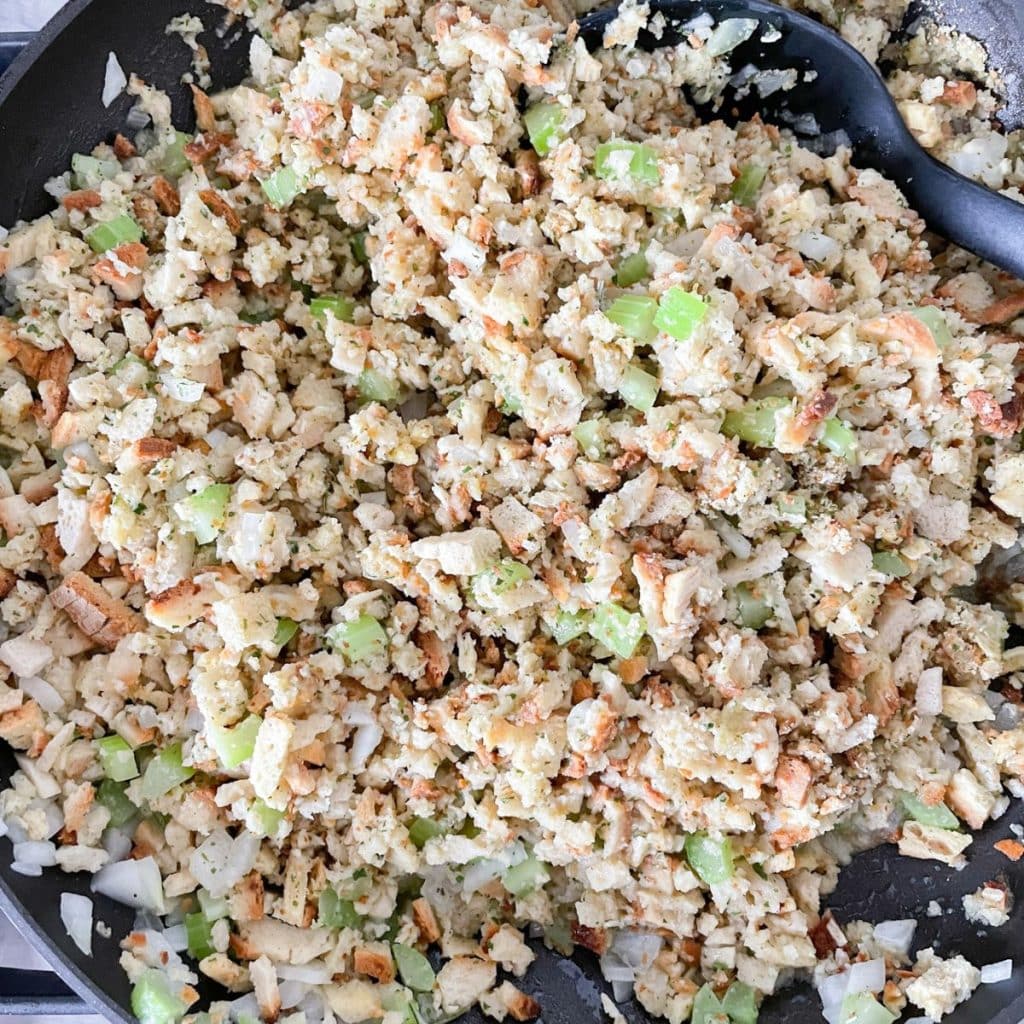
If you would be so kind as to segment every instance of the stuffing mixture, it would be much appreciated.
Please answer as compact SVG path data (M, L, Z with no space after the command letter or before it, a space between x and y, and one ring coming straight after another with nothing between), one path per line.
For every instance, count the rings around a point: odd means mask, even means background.
M763 123L699 123L682 90L712 96L734 71L729 54L757 25L697 19L673 48L637 50L639 29L666 30L664 18L629 4L600 40L581 38L565 0L321 0L287 12L279 1L224 0L234 18L252 18L251 78L218 96L194 88L197 134L175 131L166 97L132 77L135 126L52 180L53 213L13 229L0 249L6 314L0 322L0 731L20 764L0 804L19 872L92 872L92 889L141 910L122 956L140 1021L441 1024L476 1004L493 1019L533 1020L545 1007L522 987L538 942L596 952L615 993L672 1022L753 1024L761 1000L796 977L815 977L830 1024L887 1024L905 1009L937 1020L1005 968L910 952L914 921L839 924L823 908L843 862L856 850L889 841L897 854L959 866L971 857L972 834L1024 792L1023 649L1007 649L1008 624L1024 616L1024 590L1011 587L1000 610L964 599L985 556L1014 545L1024 509L1023 287L934 238L891 182ZM893 43L904 0L807 0L871 58L893 57L892 88L920 141L958 169L1018 197L1020 139L993 130L998 99L979 48L929 24ZM997 879L963 901L971 920L999 926L1011 905ZM91 899L65 893L61 911L72 940L87 951L96 923ZM199 1014L199 974L220 983L221 998ZM174 26L197 52L198 24Z

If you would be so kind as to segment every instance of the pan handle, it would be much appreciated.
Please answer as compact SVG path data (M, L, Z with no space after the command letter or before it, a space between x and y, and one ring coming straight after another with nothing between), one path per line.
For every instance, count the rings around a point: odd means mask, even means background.
M33 33L22 32L20 33L0 33L0 75L4 72L22 50L33 39Z
M0 1018L11 1016L66 1016L82 1021L92 1012L82 1000L73 993L51 972L0 968Z

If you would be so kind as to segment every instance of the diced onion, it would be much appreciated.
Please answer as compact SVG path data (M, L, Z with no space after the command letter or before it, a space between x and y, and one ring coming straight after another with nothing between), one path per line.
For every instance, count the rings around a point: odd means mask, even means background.
M1004 960L981 967L981 982L984 984L992 984L1007 980L1011 977L1013 965L1012 959L1004 959Z
M187 930L183 924L179 924L168 928L163 931L163 936L170 948L176 952L182 952L188 948Z
M189 863L194 878L215 897L226 895L252 868L259 850L260 842L259 838L245 831L234 840L224 829L213 832L192 854Z
M655 960L663 945L663 939L659 935L641 930L619 929L615 933L609 950L624 963L636 969L646 969Z
M92 878L91 889L126 905L160 914L167 912L160 869L152 856L134 860L128 860L106 865Z
M825 262L840 255L841 249L838 243L829 236L820 231L805 230L798 235L795 241L797 250L803 255L818 262Z
M869 992L874 993L881 992L885 986L885 961L882 958L853 963L848 970L847 994L862 992Z
M628 1000L632 997L634 986L632 981L612 981L613 998L617 1002L624 1002Z
M18 683L19 689L36 701L43 710L49 713L55 713L61 711L65 705L64 699L56 689L43 678L36 676L27 676L19 679Z
M128 128L137 131L147 126L150 122L150 116L136 104L131 108L126 116L126 124Z
M42 874L42 868L37 864L27 864L14 860L11 865L11 869L16 873L29 877L40 877Z
M908 954L917 925L916 920L909 919L882 921L874 927L874 937L879 946L887 952L892 954L903 955Z
M50 867L56 865L56 846L50 841L27 841L13 845L13 859L24 865L35 865L41 867Z
M943 673L941 667L936 666L924 670L919 677L917 686L915 699L916 709L919 714L934 716L940 714L942 709L942 685Z
M299 1005L311 989L311 986L297 981L286 981L279 986L279 993L282 1009L287 1010L291 1009Z
M102 102L105 107L109 107L113 102L124 90L128 83L125 73L115 53L110 51L107 58L102 95Z
M93 900L83 895L71 893L61 893L60 916L68 935L79 949L87 956L91 956L91 949L93 918Z
M710 35L706 45L706 51L709 56L716 57L730 52L751 37L759 24L756 19L733 18L721 22Z
M332 979L334 971L321 961L315 960L303 965L296 965L283 963L276 965L278 977L283 981L291 981L311 985L328 984Z

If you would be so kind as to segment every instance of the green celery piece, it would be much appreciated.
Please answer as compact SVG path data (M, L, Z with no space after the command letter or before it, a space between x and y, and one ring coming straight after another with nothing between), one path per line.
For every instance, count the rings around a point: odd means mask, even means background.
M388 643L387 634L378 620L367 614L362 614L356 619L339 623L333 626L327 631L326 638L329 644L350 663L370 660L386 652Z
M590 617L588 612L580 612L572 613L565 611L560 611L551 627L552 635L558 644L563 646L588 632Z
M284 812L270 806L260 798L256 798L251 805L251 813L255 816L259 830L257 834L270 837L276 835L278 827L284 816Z
M502 595L512 590L521 583L533 578L533 572L524 564L513 559L506 558L499 561L495 566L480 573L478 578L492 581L492 589L495 595Z
M362 397L368 401L377 402L383 405L388 405L395 402L400 394L399 389L395 382L374 369L367 369L360 374L357 384L357 388Z
M326 323L328 311L341 322L352 323L354 318L355 302L351 298L335 295L321 295L312 299L310 303L310 312L313 318Z
M212 941L212 924L201 911L196 913L186 914L184 920L188 945L188 953L197 960L201 960L215 952Z
M843 457L848 462L852 463L856 460L857 440L854 431L841 420L836 417L831 417L825 421L821 439L822 445L834 453Z
M707 317L710 307L707 301L674 285L661 296L654 320L655 327L679 341L686 341L691 337L694 331Z
M72 155L71 164L76 186L81 189L86 188L95 188L101 181L111 179L121 171L121 165L117 159L103 159L88 155L76 153Z
M948 347L952 342L952 336L946 316L942 310L932 305L910 309L911 314L926 326L931 333L936 344L941 349Z
M256 738L263 720L259 715L250 715L233 727L222 727L215 725L209 727L211 744L225 768L234 770L251 757L255 746Z
M279 647L284 647L291 641L298 631L299 627L298 623L287 617L278 618L278 622L272 642Z
M366 243L368 232L364 230L355 232L352 236L350 242L350 246L353 257L360 265L368 265L369 261L369 257L366 248Z
M722 1007L732 1024L756 1024L758 1015L755 992L749 985L739 981L734 981L727 990L722 1000Z
M753 164L747 164L742 167L739 175L733 183L731 190L731 195L734 202L741 206L748 207L756 206L757 198L767 176L767 168Z
M126 795L124 786L109 778L101 782L97 791L97 798L100 804L106 808L110 814L109 825L115 828L120 828L132 820L139 814L139 810Z
M630 613L619 605L608 602L598 606L587 628L591 636L614 654L621 658L628 658L632 656L646 632L646 623L641 613Z
M625 335L642 343L650 342L656 335L655 319L658 309L657 302L649 296L633 294L626 294L616 298L605 312L606 318L621 328Z
M142 229L134 219L128 214L122 214L112 219L96 224L85 236L87 241L94 252L102 254L124 243L141 241L143 234Z
M615 139L598 145L595 154L594 169L597 177L606 180L616 180L631 179L638 183L651 186L659 185L661 179L658 167L658 154L650 145ZM622 154L628 155L628 162Z
M191 169L191 163L185 153L185 147L192 141L192 137L180 131L175 131L173 140L167 144L160 162L160 169L164 175L173 180L178 178L187 171Z
M646 249L639 252L623 258L618 265L614 279L615 284L619 287L627 288L649 278L649 270Z
M216 540L226 524L227 518L227 508L231 495L231 486L227 484L212 484L185 499L183 504L187 518L187 524L199 544L206 544Z
M685 842L685 852L691 868L705 882L710 885L718 884L727 880L733 876L734 870L732 849L730 840L726 837L722 839L715 839L701 831L688 836Z
M739 583L734 590L738 605L741 624L750 629L759 630L774 616L774 608L762 598L757 596L749 583Z
M229 916L229 904L226 897L214 898L206 889L200 888L197 892L197 896L203 916L210 922Z
M782 494L776 500L776 505L780 514L789 517L806 521L807 505L806 498L802 495L798 495Z
M959 830L960 822L954 813L943 803L932 805L926 804L914 795L908 792L899 792L899 799L907 816L924 825L949 830Z
M778 411L791 405L790 400L780 396L772 396L757 400L750 400L740 409L731 411L726 414L721 428L724 435L753 444L758 447L773 447L775 439L775 416Z
M721 1003L718 999L710 985L705 984L699 990L694 1000L689 1024L728 1024L728 1018Z
M541 887L549 881L551 876L547 869L546 865L531 854L524 860L510 867L503 873L501 881L506 890L514 896L524 896Z
M545 157L563 139L562 128L565 117L564 109L558 104L551 102L543 102L531 106L522 117L531 144L538 156Z
M873 568L884 575L895 578L903 578L910 574L911 568L907 563L897 552L886 550L879 550L874 553L872 559Z
M439 102L436 101L429 104L430 118L428 129L428 134L435 134L440 131L446 126L447 120L446 112L444 106Z
M425 956L413 947L402 943L393 943L392 948L393 955L399 976L404 984L411 989L418 992L428 992L432 990L435 980L435 974L429 962Z
M168 793L192 777L195 773L194 769L183 764L182 757L182 743L178 742L166 747L150 760L143 776L140 792L143 800L152 801Z
M581 421L573 431L573 435L584 455L589 459L595 460L603 457L606 449L601 435L603 426L602 420L598 419Z
M125 782L137 777L139 773L134 752L127 742L120 735L110 735L97 741L98 755L106 777L116 782Z
M626 404L642 412L647 412L654 406L660 387L659 379L638 366L630 364L626 368L619 382L618 389L620 395Z
M301 194L305 191L306 185L304 181L291 166L284 166L275 171L271 176L261 182L262 189L268 201L273 206L280 209L288 206Z
M186 1006L173 990L171 982L164 972L154 968L147 968L141 975L132 990L131 999L132 1010L140 1024L177 1024L186 1011Z
M839 1019L842 1024L892 1024L898 1019L897 1015L886 1008L869 992L858 992L845 996L840 1011Z
M408 827L409 839L417 849L422 849L430 839L445 834L447 830L443 825L433 819L418 817Z
M360 929L363 920L356 910L353 901L341 898L334 888L328 887L321 892L318 904L318 923L323 927L334 929Z

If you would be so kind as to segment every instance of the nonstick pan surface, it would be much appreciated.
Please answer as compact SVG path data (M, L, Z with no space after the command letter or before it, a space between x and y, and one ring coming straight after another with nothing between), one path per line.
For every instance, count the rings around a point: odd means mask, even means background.
M233 84L245 74L249 36L237 28L217 34L220 11L201 0L73 0L23 52L0 82L0 225L45 214L53 202L41 190L46 180L67 167L72 153L87 151L122 128L132 100L124 95L105 110L100 101L107 53L115 50L125 70L136 72L171 95L176 123L187 128L192 122L191 95L180 80L191 58L180 38L164 33L169 19L186 11L202 16L209 29L201 38L210 53L215 87ZM958 872L936 863L899 858L891 845L860 855L848 866L830 903L839 921L918 917L916 948L934 944L941 954L960 952L979 965L1012 957L1015 969L1011 980L983 988L947 1020L950 1024L1021 1024L1024 1014L1024 862L1014 866L991 847L994 841L1011 836L1010 824L1024 822L1024 805L1015 802L1005 816L976 837L965 869ZM95 898L96 918L110 926L111 938L93 935L93 956L86 957L71 943L59 918L60 892L88 893L88 877L48 870L39 878L28 878L10 871L10 843L0 839L0 906L74 991L111 1021L131 1022L128 981L118 964L118 943L130 927L135 913L99 896ZM1010 102L1007 123L1015 127L1024 119L1024 0L933 0L917 9L940 9L944 19L986 42L1003 77ZM591 956L581 953L569 962L543 950L523 986L541 1000L545 1024L597 1024L604 1019L599 993L606 990ZM1019 897L1010 924L988 932L964 920L960 897L1001 875ZM814 1024L822 1020L819 1000L806 984L786 989L764 1005L760 1024ZM6 745L0 751L0 781L6 782L17 765ZM631 1024L645 1024L650 1018L633 1002L620 1007ZM941 916L928 916L928 907L936 900ZM203 996L224 997L212 984ZM483 1024L479 1013L467 1016L469 1024Z

